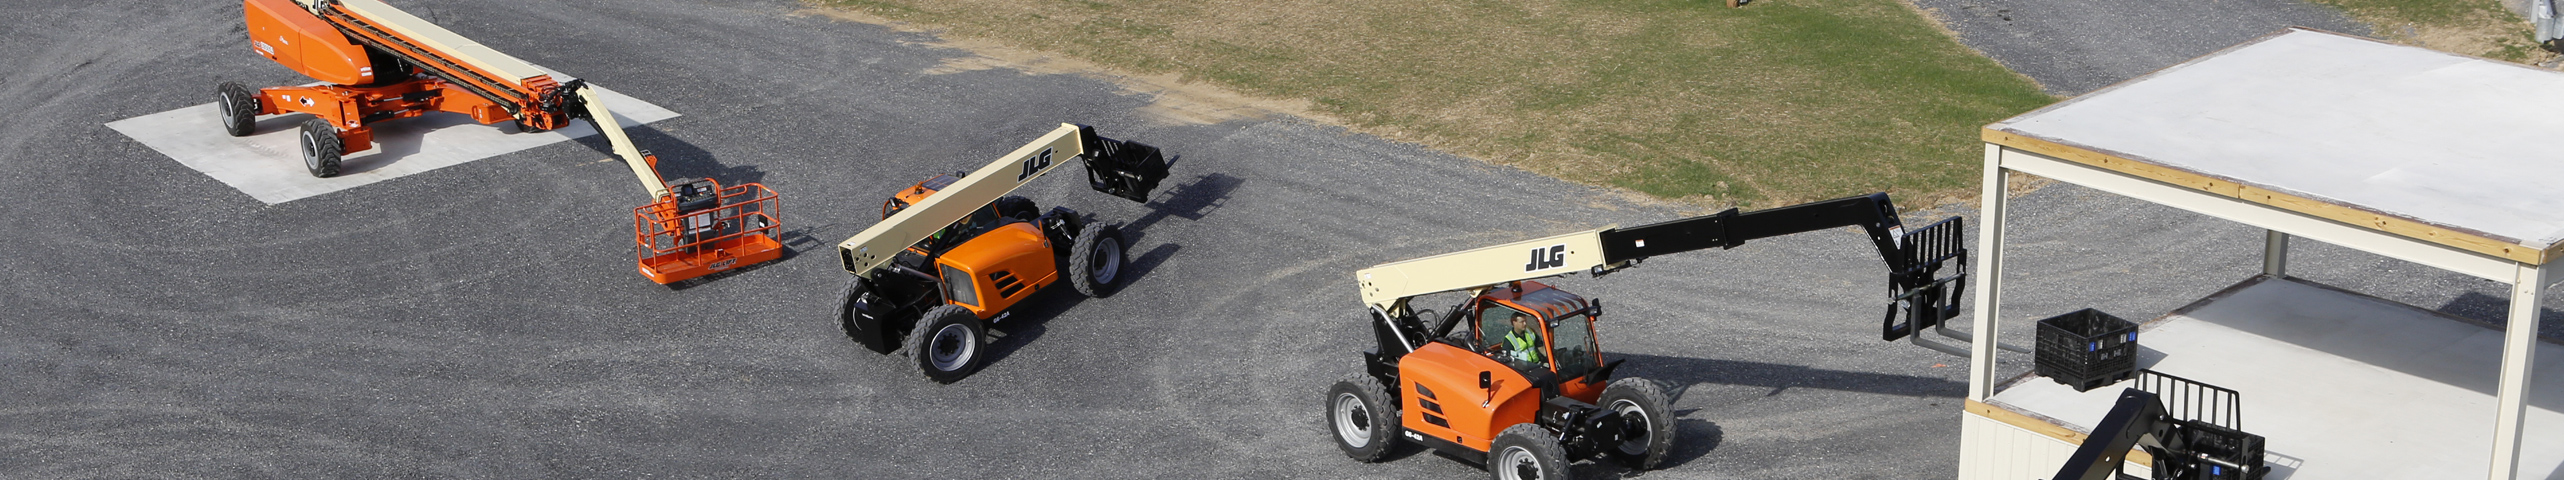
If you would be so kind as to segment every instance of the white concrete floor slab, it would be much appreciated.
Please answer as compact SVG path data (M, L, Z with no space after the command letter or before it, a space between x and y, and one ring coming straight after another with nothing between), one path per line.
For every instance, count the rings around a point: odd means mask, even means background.
M331 178L313 178L301 161L296 129L310 115L300 114L260 116L251 136L231 137L222 132L213 102L106 123L110 127L165 155L268 204L278 204L597 134L589 122L574 122L572 127L541 133L516 133L512 125L477 125L468 116L442 112L374 124L375 148L343 157L342 174ZM678 117L676 112L597 86L617 120L628 127Z
M2272 280L2240 288L2151 323L2140 335L2139 366L2241 392L2242 430L2266 437L2272 472L2267 480L2353 478L2400 479L2483 478L2490 455L2494 415L2494 383L2502 349L2500 331L2397 303L2290 280ZM2521 457L2521 478L2564 478L2564 370L2564 346L2540 342ZM2016 380L1993 397L1994 403L2058 420L2065 426L2086 432L2104 415L2127 382L2079 393L2043 377Z

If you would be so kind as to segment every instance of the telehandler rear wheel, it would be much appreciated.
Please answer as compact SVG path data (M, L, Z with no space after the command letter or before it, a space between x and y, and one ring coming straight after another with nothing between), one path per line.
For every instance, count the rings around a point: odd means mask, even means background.
M1620 415L1626 428L1623 444L1606 452L1616 462L1636 470L1650 470L1659 466L1668 453L1673 439L1672 418L1668 411L1669 398L1657 383L1636 377L1612 380L1598 399L1602 406Z
M985 356L981 350L986 334L980 320L966 308L956 305L944 305L931 310L922 316L905 341L906 353L921 369L929 379L939 383L951 383L967 376L981 366Z
M314 117L301 124L300 133L301 150L308 170L315 177L325 178L337 176L341 170L341 157L344 151L344 145L338 135L338 130L329 121Z
M1330 389L1326 403L1330 427L1339 449L1355 460L1366 462L1378 462L1398 445L1399 417L1398 406L1393 404L1377 380L1365 375L1357 375L1338 382Z
M1081 293L1094 298L1104 298L1116 293L1124 263L1123 238L1118 226L1099 223L1090 223L1078 234L1070 253L1070 279L1073 287Z
M1492 443L1487 466L1492 478L1499 480L1564 480L1570 478L1569 466L1564 449L1555 437L1533 423L1520 423L1507 428L1498 435Z
M217 87L218 99L217 107L224 130L229 136L240 137L250 134L255 124L254 118L261 108L259 97L244 85L236 82L224 82Z

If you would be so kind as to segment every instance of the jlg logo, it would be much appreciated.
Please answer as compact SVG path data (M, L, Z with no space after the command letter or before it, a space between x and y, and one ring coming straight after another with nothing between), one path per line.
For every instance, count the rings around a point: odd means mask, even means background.
M1565 245L1561 244L1543 248L1533 248L1530 253L1530 261L1526 265L1526 272L1560 267L1566 265Z
M1053 149L1046 148L1037 154L1027 157L1022 163L1022 169L1017 179L1019 183L1047 169L1052 165L1053 157Z

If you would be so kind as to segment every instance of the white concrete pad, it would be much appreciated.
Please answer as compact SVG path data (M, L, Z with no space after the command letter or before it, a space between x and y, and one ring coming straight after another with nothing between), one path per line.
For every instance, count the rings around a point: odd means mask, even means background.
M589 122L573 122L572 127L541 133L514 133L513 125L478 125L465 115L442 112L374 124L374 149L344 156L341 175L330 178L311 177L301 159L296 129L310 115L294 114L260 116L251 136L229 137L222 130L214 103L208 103L106 123L112 128L161 153L268 204L277 204L597 134ZM679 116L675 112L597 86L619 123L635 126Z
M2273 462L2268 480L2355 478L2392 479L2485 478L2494 423L2494 382L2502 351L2501 332L2394 302L2286 280L2268 280L2207 300L2151 325L2140 334L2140 366L2240 392L2242 430L2264 436ZM2521 453L2521 478L2564 478L2564 375L2564 346L2540 341ZM2080 393L2045 378L2028 378L1995 394L1994 403L2060 420L2067 427L2086 432L2105 415L2129 381Z

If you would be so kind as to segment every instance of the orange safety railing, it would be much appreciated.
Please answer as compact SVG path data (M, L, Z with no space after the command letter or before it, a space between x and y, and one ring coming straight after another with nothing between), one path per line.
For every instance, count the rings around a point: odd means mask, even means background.
M720 188L716 183L718 201L715 207L683 212L676 200L664 200L634 209L636 254L640 271L658 283L666 284L780 258L782 251L778 233L780 213L778 199L773 191L757 183Z

